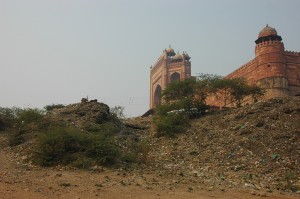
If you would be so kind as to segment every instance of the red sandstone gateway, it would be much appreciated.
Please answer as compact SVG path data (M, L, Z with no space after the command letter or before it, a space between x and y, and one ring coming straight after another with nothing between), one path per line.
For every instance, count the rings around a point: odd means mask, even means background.
M178 80L182 80L191 77L191 64L189 55L185 51L181 54L177 53L177 55L170 46L169 48L164 50L161 56L159 57L157 62L151 67L150 76L150 109L154 108L157 105L161 103L161 93L163 89L165 89L168 84L174 81Z

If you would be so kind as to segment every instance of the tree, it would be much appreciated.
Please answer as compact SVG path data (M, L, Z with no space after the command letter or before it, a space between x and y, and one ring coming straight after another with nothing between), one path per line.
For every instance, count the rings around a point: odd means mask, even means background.
M6 127L13 127L13 126L16 122L19 114L21 110L21 109L17 107L7 108L0 107L0 116L2 119L3 124L3 128Z
M115 106L111 108L110 107L110 111L111 113L119 118L124 118L125 117L124 112L125 108L122 106Z
M167 86L164 91L163 90L162 96L166 102L177 100L181 100L185 98L193 98L194 96L194 91L196 84L196 83L195 79L189 78L191 79L187 79L180 81L175 81L167 85Z
M166 103L164 103L161 105L157 107L156 111L160 114L165 114L173 110L177 110L178 111L180 110L187 113L191 116L198 112L204 111L205 108L203 107L204 103L205 100L200 100L200 96L201 94L200 89L202 89L201 85L197 82L195 78L189 78L191 79L187 79L180 81L176 81L169 84L163 92L162 95L163 98Z
M249 85L244 78L240 78L226 79L221 76L209 74L200 74L196 79L192 78L180 81L176 81L169 84L163 92L162 96L166 103L162 105L164 107L159 107L160 111L162 110L169 111L172 109L184 109L189 110L195 108L202 111L207 108L206 102L207 96L213 96L219 99L224 99L224 106L227 106L227 103L231 103L237 105L235 106L240 107L245 100L251 98L255 103L260 96L264 95L264 90L256 85Z
M255 85L249 85L244 78L235 78L231 79L219 78L214 81L212 85L213 88L210 90L214 91L211 93L218 99L223 98L224 100L224 106L227 106L228 101L233 104L235 103L237 107L240 107L247 97L248 97L252 98L254 102L257 101L258 97L264 95L264 90L261 88Z
M259 97L263 96L265 94L265 90L262 88L256 85L250 85L248 89L249 89L249 92L251 97L253 101L253 102L257 102Z

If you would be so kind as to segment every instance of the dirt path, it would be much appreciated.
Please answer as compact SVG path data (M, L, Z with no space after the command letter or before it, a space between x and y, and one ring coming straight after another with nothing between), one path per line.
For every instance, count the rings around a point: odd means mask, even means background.
M69 199L103 198L108 199L160 199L183 199L187 198L194 199L209 199L213 198L234 199L256 199L266 196L270 199L296 199L298 196L279 195L268 193L251 192L250 190L239 190L231 189L227 190L213 189L203 186L194 187L190 184L178 184L178 186L170 186L171 179L165 179L150 173L143 174L139 172L116 170L92 171L94 172L56 168L49 169L32 166L22 161L23 157L5 145L5 136L0 134L0 198L7 199L50 199L54 198Z

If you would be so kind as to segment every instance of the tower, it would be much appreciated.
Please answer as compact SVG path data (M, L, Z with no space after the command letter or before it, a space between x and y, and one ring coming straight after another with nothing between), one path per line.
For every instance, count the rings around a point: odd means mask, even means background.
M166 87L169 83L178 80L182 80L191 77L191 64L189 55L185 51L181 54L177 53L177 55L170 46L169 48L165 49L154 65L150 67L150 109L155 108L156 105L161 104L161 96L162 92Z
M280 96L289 95L287 73L287 67L285 58L285 54L284 45L281 36L278 35L275 29L267 25L266 27L262 29L259 33L258 38L255 42L256 44L255 51L256 67L257 67L254 73L250 79L256 80L256 84L266 89L267 93L266 94L268 99L275 96Z

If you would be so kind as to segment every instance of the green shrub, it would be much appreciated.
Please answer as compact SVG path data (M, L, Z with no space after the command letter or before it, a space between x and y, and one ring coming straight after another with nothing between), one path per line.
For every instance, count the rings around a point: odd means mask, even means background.
M111 166L115 164L119 157L119 152L117 147L112 141L110 137L101 135L100 134L84 133L77 129L68 127L60 128L62 127L57 127L52 129L47 133L40 135L37 141L34 158L34 163L44 166L52 166L60 164L65 165L69 165L76 166L81 168L85 168L93 164L98 164L107 166Z
M123 155L122 160L123 161L129 163L146 163L148 159L148 154L150 150L150 146L148 142L149 141L144 140L138 141L132 140L130 144L129 151Z
M113 122L106 122L102 124L87 124L83 127L86 131L91 132L108 135L113 135L119 132L120 131L120 127L116 124Z
M115 164L120 156L120 153L118 149L110 137L104 136L95 136L95 135L90 137L93 139L90 145L86 151L87 152L87 156L94 159L95 160L97 164L108 166L111 166Z
M76 152L80 152L82 147L86 141L85 137L81 136L81 133L77 129L65 128L58 128L60 127L54 129L50 132L42 135L38 138L37 143L36 150L36 154L34 158L36 163L43 166L49 166L56 165L61 163L66 164L70 163L72 158L72 154Z
M95 161L91 158L86 157L86 155L82 153L78 153L74 154L74 161L69 165L77 168L86 169L92 168L91 167L94 163L95 165Z
M2 128L21 127L31 123L34 123L38 125L43 121L44 115L44 111L36 108L29 108L23 109L15 107L9 108L4 108L0 107L0 118L2 118L2 122L3 122Z
M177 100L177 102L162 104L163 105L158 105L155 109L155 113L160 116L166 116L168 113L169 112L173 110L178 110L182 109L181 102L180 104Z
M178 113L170 113L170 114L163 116L157 116L153 118L153 121L155 125L157 132L157 136L167 136L172 137L176 135L178 133L185 131L189 125L189 121L188 116Z
M23 130L17 130L17 131L11 134L10 135L8 141L9 139L9 145L12 146L16 146L24 143L25 141L24 134L27 133Z
M0 131L4 130L5 129L5 125L4 121L0 115Z
M22 110L21 109L16 107L8 108L6 108L0 107L0 117L2 120L2 129L4 130L5 128L9 128L13 127L16 122L18 113Z
M36 108L29 108L21 110L17 113L17 118L19 122L20 123L24 124L35 123L40 123L44 117L44 111Z

